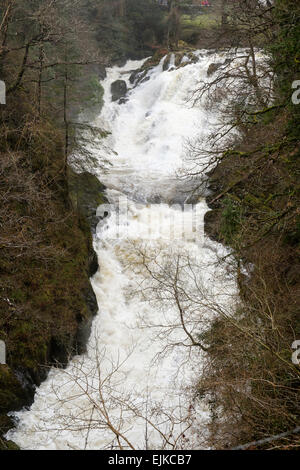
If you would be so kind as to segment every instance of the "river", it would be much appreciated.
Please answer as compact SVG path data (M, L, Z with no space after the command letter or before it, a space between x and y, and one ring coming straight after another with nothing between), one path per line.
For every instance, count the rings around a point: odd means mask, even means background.
M46 381L38 387L32 407L13 414L18 423L7 437L13 440L23 449L203 449L209 413L208 403L195 399L196 384L205 356L201 348L190 344L207 326L216 313L209 306L214 301L226 307L236 292L235 280L224 264L217 262L227 253L225 248L204 236L204 215L208 209L204 193L193 206L186 203L191 184L177 176L186 163L186 143L196 135L205 138L213 128L218 116L200 104L193 106L191 98L197 81L206 78L210 63L224 60L223 56L197 51L198 62L176 68L172 59L168 70L163 71L163 62L149 70L145 81L130 90L124 105L111 101L110 84L118 79L129 81L130 72L142 66L142 61L128 61L124 67L113 67L107 71L107 78L103 81L105 105L94 124L110 132L104 140L107 151L94 150L96 160L109 159L106 173L96 167L94 171L107 188L109 207L99 207L99 214L109 213L98 225L93 243L99 259L99 269L92 280L100 311L94 320L86 354L74 357L65 370L52 368ZM182 307L187 323L181 322ZM197 302L187 301L194 296Z

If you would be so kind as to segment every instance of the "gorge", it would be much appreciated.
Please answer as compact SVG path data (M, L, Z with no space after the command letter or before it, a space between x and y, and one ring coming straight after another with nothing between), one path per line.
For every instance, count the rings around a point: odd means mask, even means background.
M0 226L0 450L107 450L117 462L118 450L190 451L195 450L299 450L299 344L300 267L299 164L300 146L299 67L300 5L292 0L212 0L208 3L194 0L75 0L2 0L0 7ZM144 465L131 451L128 462Z
M199 448L208 413L206 402L195 403L188 388L193 386L193 369L201 367L201 356L196 348L185 347L186 335L181 326L172 333L172 338L164 337L162 323L177 325L178 315L172 302L167 300L156 306L148 299L142 299L136 289L151 282L139 266L140 249L144 250L143 256L159 256L160 262L186 256L197 266L198 282L203 282L211 298L225 304L234 297L236 290L234 275L230 275L220 260L227 253L224 247L208 239L204 233L204 214L208 210L204 195L193 205L182 205L189 193L176 174L184 164L184 139L193 138L200 131L207 135L213 127L216 117L200 106L192 107L190 98L195 83L201 77L206 78L208 68L211 63L225 60L225 56L209 54L204 50L195 52L196 63L188 63L188 59L183 59L184 67L176 68L172 59L168 69L163 71L164 56L158 65L147 71L146 79L130 90L125 105L111 102L111 83L123 77L130 87L129 77L133 70L141 68L143 62L129 62L123 67L114 67L107 70L107 78L103 81L105 105L95 123L110 133L105 139L105 147L112 149L110 165L106 171L98 176L107 188L106 194L111 208L110 215L99 223L93 240L100 267L92 280L100 311L94 321L86 355L74 358L65 370L52 369L46 381L38 388L32 408L14 414L18 421L17 428L9 433L9 437L24 449L107 449L116 447L141 449L150 448ZM211 312L198 309L198 323L209 323ZM176 340L178 346L161 356L163 350ZM196 323L187 327L197 335L199 327ZM126 201L127 208L120 215L120 206ZM196 288L191 279L189 289ZM95 156L101 160L98 149Z

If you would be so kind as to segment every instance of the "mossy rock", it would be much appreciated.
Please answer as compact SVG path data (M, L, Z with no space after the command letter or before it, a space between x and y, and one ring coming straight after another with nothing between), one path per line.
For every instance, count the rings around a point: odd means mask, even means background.
M0 413L5 413L9 410L18 408L20 405L20 401L23 402L23 393L22 388L20 383L10 368L6 365L0 365ZM3 427L3 420L5 421L3 417L1 417L1 424Z
M168 54L165 59L163 63L163 71L167 71L169 67L171 59L171 56L173 55L169 54Z
M145 62L142 67L141 70L149 69L156 66L160 64L161 59L169 53L169 50L165 48L161 48L157 50L154 55Z
M105 187L98 179L95 175L85 172L77 174L70 167L68 171L69 187L69 194L74 208L80 212L88 221L93 231L94 231L98 222L98 219L96 215L96 211L99 205L103 204L108 202L104 194Z

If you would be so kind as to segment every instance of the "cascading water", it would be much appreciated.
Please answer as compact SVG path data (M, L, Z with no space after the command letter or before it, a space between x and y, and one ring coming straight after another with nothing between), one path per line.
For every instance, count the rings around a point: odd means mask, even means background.
M14 414L18 426L7 435L23 449L56 449L163 448L186 449L201 448L201 437L209 414L205 403L195 404L191 396L191 385L201 366L201 349L186 347L186 334L180 323L175 301L161 295L169 273L171 279L180 262L185 284L189 290L190 279L181 258L195 261L194 274L198 275L210 298L226 304L228 295L236 292L235 281L216 260L225 254L225 248L204 237L204 215L208 208L203 198L192 208L174 204L186 199L186 184L178 181L175 174L183 164L184 141L200 133L203 137L209 133L217 118L200 106L193 108L188 100L198 80L205 77L209 64L221 60L200 50L197 54L198 62L175 69L173 57L167 71L163 71L162 63L148 72L146 79L128 93L126 104L111 103L110 84L119 78L129 82L129 71L139 68L143 63L130 61L122 68L110 68L103 84L105 92L105 105L95 124L112 133L105 139L105 147L112 149L108 157L112 165L104 175L99 171L99 177L107 186L107 195L111 205L110 215L99 224L94 240L100 268L92 280L100 310L94 321L86 355L74 357L65 370L52 369L46 381L37 390L32 408ZM166 273L156 299L153 285L161 275L160 270ZM209 308L201 313L201 323L208 322L211 315ZM194 331L195 326L188 324L189 331Z

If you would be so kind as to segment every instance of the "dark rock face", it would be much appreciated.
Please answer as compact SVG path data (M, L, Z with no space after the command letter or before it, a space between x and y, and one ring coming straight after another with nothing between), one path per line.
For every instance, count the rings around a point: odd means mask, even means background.
M139 69L138 73L135 76L134 87L135 87L140 83L147 78L146 76L148 72L148 70L146 69L141 71Z
M98 179L95 175L85 172L78 174L69 169L69 194L74 207L86 218L93 233L94 233L99 220L99 219L96 215L97 207L102 204L108 202L104 195L105 187Z
M118 102L120 104L124 104L129 100L125 98L121 98Z
M137 76L140 72L140 70L138 69L136 70L134 70L131 74L129 80L131 84L134 84L135 80L136 80Z
M76 338L75 337L76 354L82 354L86 352L87 348L87 343L90 336L93 319L93 317L97 314L98 310L98 305L96 297L94 292L91 286L89 285L84 293L84 296L87 307L90 314L87 318L78 319L78 326ZM97 263L97 270L98 268L98 261Z
M167 71L169 67L171 58L171 56L172 55L168 54L164 61L163 66L163 71Z
M96 215L97 209L100 205L108 202L104 195L105 187L98 179L95 175L85 172L78 174L69 169L69 194L73 205L87 223L84 229L88 234L90 231L95 232L98 223L101 217ZM98 306L95 294L89 282L83 293L89 316L85 317L78 316L77 320L78 326L76 337L72 346L76 354L81 354L86 352L86 345L90 334L93 317L98 313ZM99 266L97 256L91 244L89 248L88 263L88 276L91 277L97 272ZM61 351L58 350L55 356ZM62 351L62 360L64 355ZM68 359L65 354L66 360Z
M96 297L91 285L88 285L83 293L89 314L87 318L77 317L78 324L77 333L75 339L75 354L82 354L86 352L87 348L87 343L90 336L93 319L93 317L97 314L98 310L98 305ZM98 260L97 265L96 272L98 268Z
M79 213L83 215L89 226L88 229L94 233L97 225L101 217L96 215L97 209L100 205L108 202L104 195L105 187L98 179L95 175L85 172L78 174L69 169L69 193L73 204ZM91 330L93 316L97 314L98 310L98 306L95 294L89 283L83 293L89 314L87 318L77 318L78 324L78 328L74 346L77 355L86 352L86 346ZM91 277L97 272L99 266L97 256L91 245L89 251L88 276Z
M117 101L125 96L127 92L127 86L125 81L123 80L117 80L111 84L111 87L112 101Z
M96 254L94 250L93 250L90 256L89 263L89 267L88 276L91 277L97 272L98 268L98 259Z

